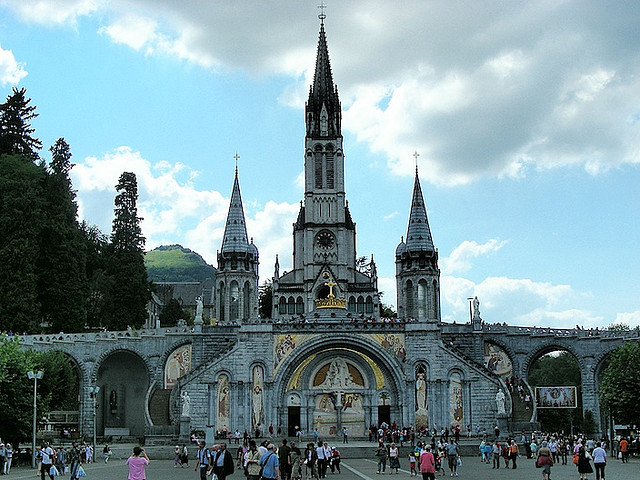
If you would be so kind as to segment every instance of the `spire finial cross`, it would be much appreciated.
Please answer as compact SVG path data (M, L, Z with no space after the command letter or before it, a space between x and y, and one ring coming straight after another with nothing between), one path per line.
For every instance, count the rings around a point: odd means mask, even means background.
M237 150L235 154L233 157L235 161L235 166L237 171L238 165L238 161L240 158L239 153L238 155Z
M323 21L326 17L326 15L324 11L326 7L324 0L322 0L320 5L318 5L318 9L319 8L321 13L318 16L318 17L322 22L323 24Z
M418 158L420 155L416 150L413 155L415 159L416 170L416 174L418 171Z

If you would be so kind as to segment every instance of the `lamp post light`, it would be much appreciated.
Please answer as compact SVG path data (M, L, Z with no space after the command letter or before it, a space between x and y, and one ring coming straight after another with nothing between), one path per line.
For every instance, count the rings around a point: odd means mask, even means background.
M97 406L96 400L100 387L96 385L94 379L94 385L89 388L90 395L93 400L93 459L94 463L97 453L96 447L97 441L96 428Z
M28 379L34 380L33 410L33 418L32 441L32 453L31 457L32 468L36 468L35 455L36 443L37 421L37 381L43 378L44 374L43 370L40 370L36 372L31 371L27 372Z
M475 297L468 297L467 299L469 302L469 307L470 321L473 322L472 302L474 298Z

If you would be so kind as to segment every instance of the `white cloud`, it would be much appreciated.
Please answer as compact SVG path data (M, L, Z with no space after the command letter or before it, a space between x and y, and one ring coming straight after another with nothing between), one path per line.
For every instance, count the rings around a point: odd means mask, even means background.
M499 251L507 242L492 239L482 245L474 241L465 241L453 250L449 256L441 260L442 272L445 274L450 274L466 272L472 268L471 260L475 258Z
M413 163L411 153L417 147L429 167L422 175L431 182L450 185L464 184L486 177L523 177L529 168L548 169L578 164L594 176L622 163L640 163L640 139L631 121L640 101L640 48L636 39L639 4L616 10L601 2L585 6L577 2L513 3L508 6L456 4L410 1L400 10L388 2L356 0L337 4L329 10L326 26L335 80L339 85L344 107L344 128L374 152L386 155L388 168L394 175L411 176ZM35 2L2 1L24 19L47 24L72 24L82 17L99 13L105 25L101 30L115 41L148 55L169 55L201 66L245 71L252 75L286 75L292 79L279 96L288 105L302 106L313 71L312 61L318 25L313 5L295 0L280 2L276 8L268 2L176 2L172 0L39 0Z
M75 25L79 17L90 15L98 10L106 2L102 0L32 0L28 1L20 0L1 0L0 5L6 6L11 9L24 21L48 25Z
M5 86L8 84L15 84L19 83L21 79L25 77L27 73L24 69L24 64L17 62L11 50L4 50L0 45L0 85Z
M638 311L623 313L618 313L614 322L612 323L620 324L620 323L629 325L631 327L640 327L640 310L636 310Z

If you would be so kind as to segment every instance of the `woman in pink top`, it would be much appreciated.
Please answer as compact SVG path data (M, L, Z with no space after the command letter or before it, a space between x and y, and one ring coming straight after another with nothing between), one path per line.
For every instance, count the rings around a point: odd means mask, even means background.
M127 459L126 464L129 468L128 480L146 480L145 471L145 466L149 465L149 460L144 449L137 446L133 448L133 455Z
M427 446L425 450L421 453L419 461L420 463L420 471L422 474L424 480L435 480L435 460L433 455L431 452L431 447Z

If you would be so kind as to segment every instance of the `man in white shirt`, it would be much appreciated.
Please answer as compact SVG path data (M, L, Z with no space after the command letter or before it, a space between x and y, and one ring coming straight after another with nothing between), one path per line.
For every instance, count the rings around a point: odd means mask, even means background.
M41 480L45 480L45 474L49 475L50 479L53 480L50 470L52 466L53 462L53 458L55 454L53 450L47 443L43 443L39 453L41 457Z
M603 443L599 443L597 447L593 450L592 454L595 470L596 476L596 480L605 480L605 472L606 460L607 454L603 447Z

